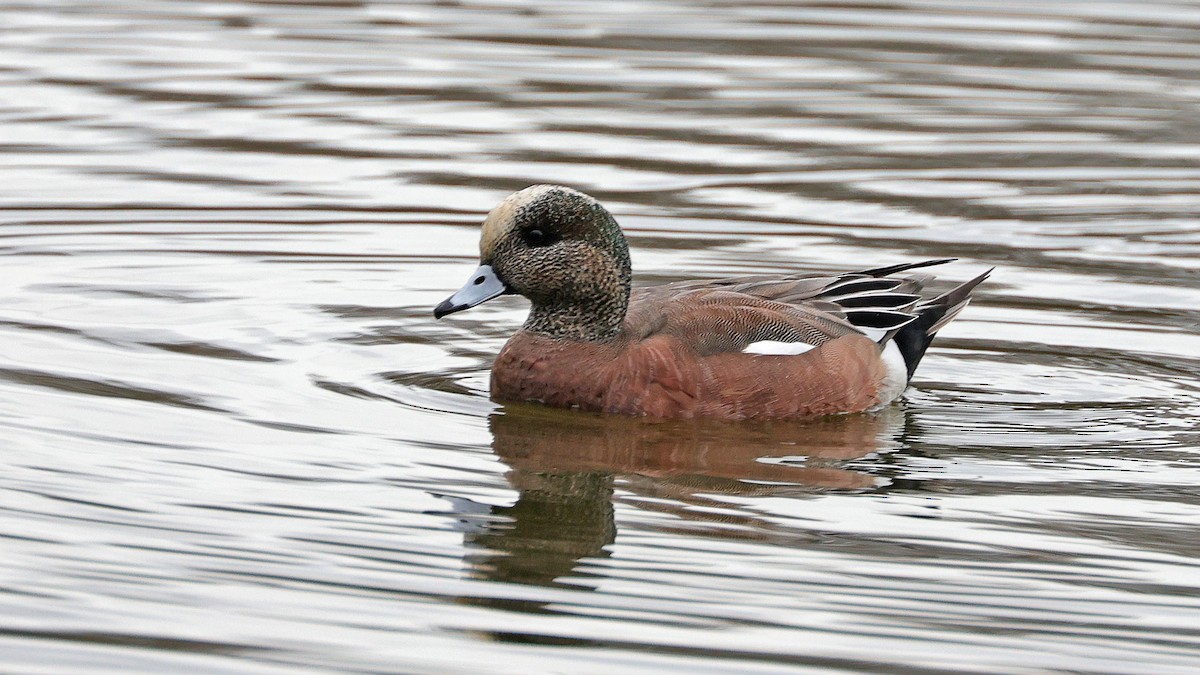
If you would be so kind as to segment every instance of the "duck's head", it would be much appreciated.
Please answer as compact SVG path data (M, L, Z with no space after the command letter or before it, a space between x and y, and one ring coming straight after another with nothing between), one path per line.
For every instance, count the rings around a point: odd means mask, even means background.
M480 266L460 290L436 307L433 313L437 318L475 306L505 293L521 294L532 302L532 308L524 329L553 337L586 340L607 340L618 334L628 304L631 274L628 247L621 230L609 212L592 197L572 189L554 185L535 185L508 196L488 214L481 227Z

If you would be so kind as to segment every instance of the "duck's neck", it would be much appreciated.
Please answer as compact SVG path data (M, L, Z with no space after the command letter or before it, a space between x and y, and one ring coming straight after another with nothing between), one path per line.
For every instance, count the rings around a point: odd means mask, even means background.
M629 301L630 289L627 281L618 293L610 293L602 297L592 298L585 302L534 304L523 327L525 331L556 339L593 342L606 342L614 339L621 331Z

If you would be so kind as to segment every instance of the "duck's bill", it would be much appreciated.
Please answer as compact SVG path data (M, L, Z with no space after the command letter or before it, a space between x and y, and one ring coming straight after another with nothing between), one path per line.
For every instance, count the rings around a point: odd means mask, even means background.
M439 319L447 315L479 305L508 291L506 286L489 265L481 265L462 288L437 306L434 310L434 316Z

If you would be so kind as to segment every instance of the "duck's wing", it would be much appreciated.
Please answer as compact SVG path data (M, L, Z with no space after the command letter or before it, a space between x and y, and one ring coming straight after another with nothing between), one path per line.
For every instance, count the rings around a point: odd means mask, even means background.
M673 335L702 355L735 352L784 355L799 354L844 335L866 335L882 348L894 341L903 356L910 377L937 330L954 318L968 304L970 292L988 276L989 271L935 298L922 297L922 291L933 277L924 273L897 277L891 275L950 262L948 258L838 274L803 274L783 276L753 276L672 284L638 290L632 299L625 326L626 334L638 340L661 334Z
M841 335L861 333L882 344L898 330L919 317L913 311L922 300L920 292L932 277L920 275L897 278L888 275L943 263L950 260L934 260L839 274L802 274L779 276L748 276L714 280L682 282L635 291L625 325L629 334L644 338L663 331L694 340L702 352L741 351L757 342L798 343L814 347Z
M647 294L630 306L625 325L626 333L635 340L644 340L663 335L673 336L702 356L727 352L738 352L757 342L771 342L797 345L796 349L809 349L841 336L859 333L834 304L823 302L787 303L722 288L705 288L668 293Z
M697 280L678 282L649 288L639 289L641 293L688 291L710 289L719 289L745 293L783 302L796 302L825 294L842 295L851 290L865 291L873 288L892 288L896 283L909 282L904 288L919 291L928 280L934 278L927 275L913 276L872 283L864 280L888 277L894 274L954 262L953 257L908 263L864 270L831 274L815 273L802 273L787 275L753 275L707 280ZM853 286L845 285L851 281L863 282Z

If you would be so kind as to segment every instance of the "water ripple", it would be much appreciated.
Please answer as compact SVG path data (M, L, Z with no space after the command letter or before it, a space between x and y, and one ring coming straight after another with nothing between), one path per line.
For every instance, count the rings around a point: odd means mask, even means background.
M876 672L1193 672L1200 652L1196 549L1200 390L1197 96L1200 8L1175 2L733 4L694 0L581 4L365 3L0 2L0 257L0 424L6 443L0 486L0 647L10 668L33 671L463 672L484 663L500 671L792 672L799 667ZM939 338L903 402L881 413L802 424L662 424L496 404L487 399L489 363L526 311L510 297L440 323L429 312L472 269L480 217L506 192L537 182L570 183L608 203L630 235L638 284L793 270L839 271L942 256L961 259L943 273L956 280L998 266L972 306Z

